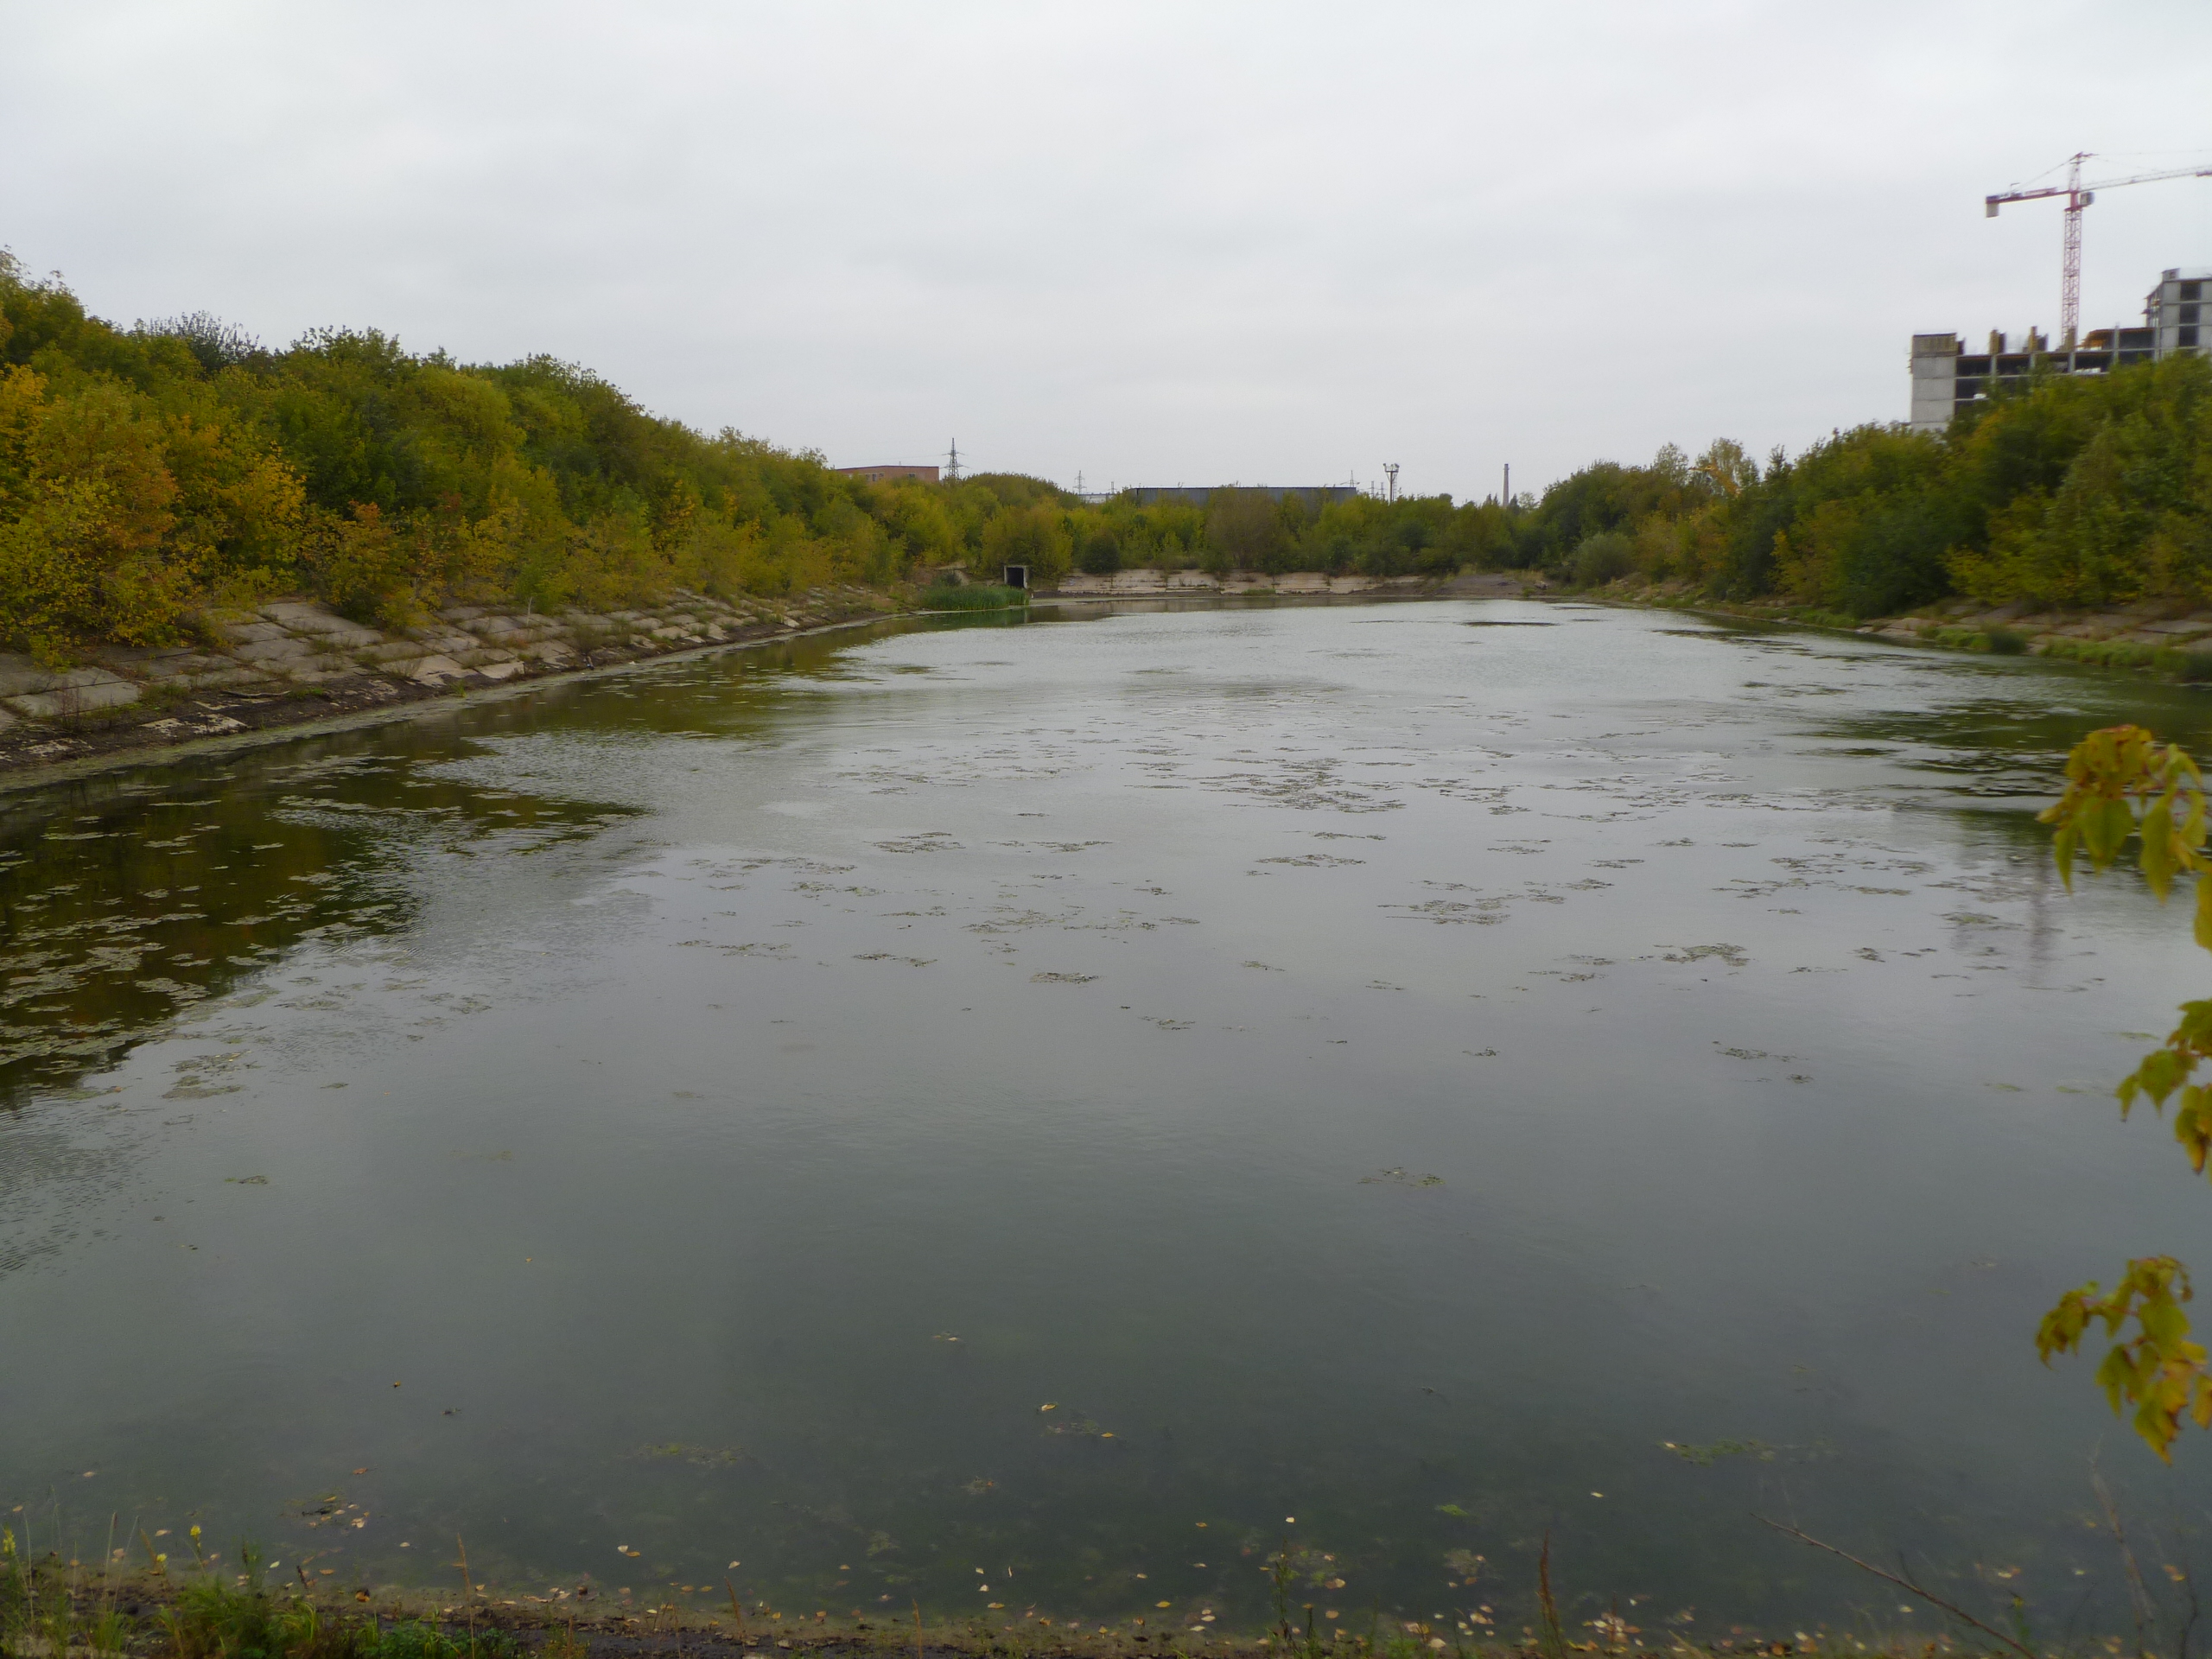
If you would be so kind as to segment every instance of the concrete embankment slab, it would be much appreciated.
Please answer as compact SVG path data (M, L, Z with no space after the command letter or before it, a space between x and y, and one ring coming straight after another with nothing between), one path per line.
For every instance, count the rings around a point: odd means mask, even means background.
M570 610L552 616L500 604L453 607L404 629L369 626L303 596L276 599L253 610L207 617L202 642L189 647L97 647L87 662L57 667L17 653L0 653L0 775L213 736L327 722L476 686L489 688L580 668L602 667L714 645L785 637L806 629L896 613L897 604L883 593L841 583L781 599L728 601L677 589L662 605L601 613Z

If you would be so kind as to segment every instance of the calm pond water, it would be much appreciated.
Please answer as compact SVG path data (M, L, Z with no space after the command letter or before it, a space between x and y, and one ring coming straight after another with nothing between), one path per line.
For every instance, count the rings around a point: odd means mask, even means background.
M117 1524L241 1537L330 1584L457 1583L455 1538L501 1598L592 1586L636 1602L742 1596L795 1615L899 1610L1249 1628L1268 1605L1262 1560L1290 1538L1318 1615L1525 1623L1544 1535L1572 1620L1618 1607L1648 1632L1916 1628L1896 1593L1760 1527L1755 1510L1923 1573L1985 1612L2018 1592L2046 1630L2116 1626L2124 1592L2089 1482L2099 1453L2151 1571L2190 1560L2209 1465L2193 1435L2169 1474L2107 1414L2081 1360L2040 1367L2031 1330L2056 1293L2156 1249L2208 1262L2212 1199L2148 1113L2122 1126L2105 1090L2212 967L2130 877L2060 891L2032 816L2076 735L2129 716L2202 741L2205 698L2066 670L1596 607L1497 602L1152 610L840 636L536 689L386 724L0 796L7 1091L0 1114L0 1511L92 1558Z

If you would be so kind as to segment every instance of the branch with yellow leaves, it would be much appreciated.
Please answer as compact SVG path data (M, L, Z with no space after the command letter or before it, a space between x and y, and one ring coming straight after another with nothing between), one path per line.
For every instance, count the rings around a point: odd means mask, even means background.
M2036 1343L2046 1364L2054 1352L2078 1352L2091 1322L2101 1319L2113 1338L2132 1318L2139 1329L2134 1338L2113 1344L2095 1376L2117 1415L2124 1400L2136 1405L2133 1430L2165 1459L2185 1414L2202 1428L2212 1428L2212 1374L2207 1373L2207 1349L2190 1339L2190 1323L2180 1305L2194 1296L2187 1270L2171 1256L2132 1260L2119 1287L2104 1296L2096 1282L2067 1294L2041 1322Z
M2157 899L2164 904L2178 874L2196 875L2194 936L2197 944L2212 950L2212 860L2205 857L2207 795L2197 766L2178 744L2159 745L2148 729L2130 724L2094 732L2069 753L2065 794L2038 819L2056 826L2054 849L2060 873L2069 892L2077 851L2099 872L2117 862L2130 839L2139 840L2139 868ZM2107 1295L2095 1281L2066 1294L2042 1321L2036 1339L2042 1359L2080 1351L2093 1323L2101 1319L2113 1344L2095 1375L2116 1415L2133 1403L2134 1431L2167 1462L2183 1417L2212 1429L2212 1372L2204 1346L2190 1340L2190 1324L2182 1306L2194 1296L2186 1269L2171 1256L2133 1259L2120 1285ZM2198 1173L2204 1172L2212 1146L2212 1090L2189 1080L2212 1052L2212 1000L2183 1003L2181 1023L2115 1089L2124 1120L2139 1097L2148 1096L2161 1115L2177 1090L2174 1131ZM2138 1334L2124 1342L2117 1338L2132 1320Z

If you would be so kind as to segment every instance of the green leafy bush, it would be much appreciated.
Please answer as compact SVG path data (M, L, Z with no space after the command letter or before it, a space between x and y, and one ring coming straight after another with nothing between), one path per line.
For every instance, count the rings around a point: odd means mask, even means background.
M1586 588L1602 586L1630 574L1635 569L1635 544L1629 536L1617 531L1593 532L1577 547L1571 566L1571 575L1575 586Z

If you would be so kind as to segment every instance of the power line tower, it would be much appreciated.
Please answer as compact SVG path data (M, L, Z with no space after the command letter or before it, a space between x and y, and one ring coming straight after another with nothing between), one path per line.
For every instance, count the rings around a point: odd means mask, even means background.
M1985 197L1986 217L1998 217L2000 204L2065 196L2062 264L2062 349L2072 349L2078 340L2082 209L2094 201L2095 191L2134 184L2187 177L2212 177L2212 167L2184 168L2100 181L2085 187L2081 180L2082 164L2093 156L2091 152L2079 152L2069 158L2067 183L2033 188L2017 188Z
M945 482L958 482L961 476L959 455L956 436L951 440L945 472Z
M1397 477L1400 468L1398 463L1384 463L1384 469L1388 480L1386 499L1394 502L1396 499L1396 486Z

